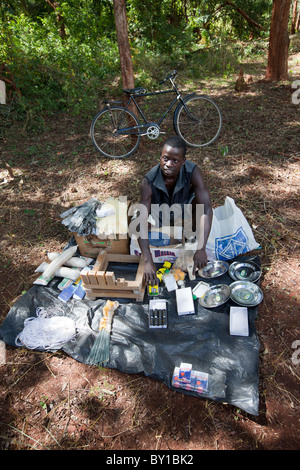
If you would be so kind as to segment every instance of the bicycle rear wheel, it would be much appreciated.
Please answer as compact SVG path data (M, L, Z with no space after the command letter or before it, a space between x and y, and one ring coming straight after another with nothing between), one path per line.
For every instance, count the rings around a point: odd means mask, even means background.
M196 95L187 98L185 102L186 110L183 104L179 105L174 114L174 126L176 134L184 139L188 146L193 147L202 147L210 145L216 140L220 133L222 125L222 118L220 110L216 103L211 98L201 95Z
M141 138L137 131L131 128L139 125L137 118L129 111L122 107L112 106L110 108L106 108L99 112L94 118L91 125L90 133L92 141L96 149L104 156L112 158L122 158L127 157L136 151L140 143Z

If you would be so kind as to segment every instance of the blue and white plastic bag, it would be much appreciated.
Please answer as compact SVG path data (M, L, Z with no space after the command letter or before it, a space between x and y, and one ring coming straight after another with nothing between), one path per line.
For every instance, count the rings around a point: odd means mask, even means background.
M211 230L206 249L209 259L223 260L227 261L236 257L237 256L260 248L260 245L256 241L250 226L242 212L236 205L234 200L227 196L224 205L213 209L213 217Z

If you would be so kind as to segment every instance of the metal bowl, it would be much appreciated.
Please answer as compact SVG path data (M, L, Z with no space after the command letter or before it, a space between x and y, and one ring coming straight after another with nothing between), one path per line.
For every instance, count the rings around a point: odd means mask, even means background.
M208 279L209 278L215 278L220 276L226 273L228 269L229 266L227 262L218 260L216 261L209 261L205 267L201 269L197 270L200 277Z
M199 298L199 302L203 307L208 308L214 308L219 306L225 303L229 299L231 291L230 286L224 284L220 284L218 285L214 285L209 288L206 292L203 297Z
M237 305L248 307L252 307L258 305L263 299L263 293L259 286L258 286L252 282L248 281L235 281L230 285L231 291L230 297Z
M252 261L242 262L236 262L232 263L229 267L228 272L231 278L235 281L241 280L244 281L256 282L261 276L262 272L260 268L257 264Z

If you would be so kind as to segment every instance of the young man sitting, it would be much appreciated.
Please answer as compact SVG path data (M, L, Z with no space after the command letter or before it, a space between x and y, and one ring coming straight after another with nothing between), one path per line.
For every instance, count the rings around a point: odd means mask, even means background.
M145 260L144 276L147 283L155 282L157 270L153 262L149 246L148 227L148 218L150 214L159 225L163 225L164 210L171 209L172 214L168 213L172 225L172 219L171 215L175 213L178 217L182 216L185 226L187 220L189 229L193 231L197 242L197 248L194 255L194 267L193 272L204 267L207 262L206 245L212 224L212 206L209 192L204 182L200 167L186 159L186 144L179 136L169 137L163 146L160 159L160 163L153 167L144 177L141 184L141 203L146 210L141 211L140 217L141 229L138 241ZM185 237L192 232L184 233Z

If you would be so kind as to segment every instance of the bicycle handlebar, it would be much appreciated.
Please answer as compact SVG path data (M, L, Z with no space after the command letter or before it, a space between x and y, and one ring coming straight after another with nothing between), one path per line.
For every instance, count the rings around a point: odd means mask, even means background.
M172 70L174 71L172 72L165 77L166 78L162 80L159 84L160 85L161 85L167 81L169 79L173 78L177 76L177 72L176 70Z

